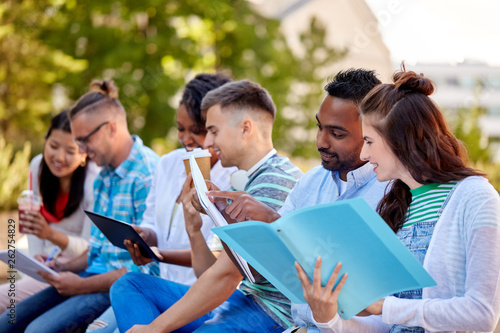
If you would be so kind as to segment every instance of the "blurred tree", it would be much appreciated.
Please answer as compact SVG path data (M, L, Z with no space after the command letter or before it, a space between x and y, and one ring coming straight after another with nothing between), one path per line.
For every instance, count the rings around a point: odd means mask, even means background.
M249 7L245 0L152 0L139 2L108 0L79 2L75 0L61 0L17 1L9 0L0 5L0 133L20 146L23 141L40 138L50 117L84 93L93 78L112 78L120 89L120 99L128 112L131 131L140 135L148 145L156 138L167 137L171 149L175 146L175 111L182 86L197 73L204 71L222 71L238 79L246 78L258 82L270 92L279 110L274 135L278 148L297 155L308 155L308 151L316 152L310 145L313 134L314 116L322 95L323 78L318 78L317 69L338 59L344 54L324 45L324 29L317 20L312 20L310 29L300 37L306 51L300 56L294 56L280 32L278 21L262 17ZM41 149L34 146L35 153Z
M463 108L458 110L456 122L454 129L455 136L462 141L467 149L470 160L475 163L485 163L490 162L489 142L487 137L483 135L479 126L478 120L481 115L485 114L486 110L483 108L476 106L469 109L465 109Z
M310 158L318 158L318 154L315 148L316 132L316 120L315 116L326 93L323 88L326 83L323 73L334 63L347 55L348 49L338 50L325 44L326 36L325 26L314 16L310 23L309 29L300 35L300 40L304 51L296 55L298 65L291 69L292 83L285 102L285 106L277 118L277 125L274 132L274 139L277 146L295 156Z
M467 149L470 160L474 163L490 163L489 138L481 132L479 124L479 118L487 113L487 110L483 107L481 107L481 99L482 91L484 88L484 82L480 79L475 79L474 96L474 105L471 107L463 107L458 109L455 116L455 121L454 132L455 136L463 142Z
M31 148L30 142L25 142L23 149L18 151L15 154L12 144L7 144L4 138L0 134L0 211L8 210L17 207L17 197L20 192L28 188L28 181L29 159Z
M56 83L64 79L68 74L79 73L87 67L87 60L76 60L62 51L47 45L39 37L40 33L50 20L50 16L45 12L46 6L37 1L25 1L21 3L14 1L8 1L0 4L0 136L2 135L10 142L16 142L16 148L20 148L26 139L39 139L46 126L46 115L52 111L52 91Z

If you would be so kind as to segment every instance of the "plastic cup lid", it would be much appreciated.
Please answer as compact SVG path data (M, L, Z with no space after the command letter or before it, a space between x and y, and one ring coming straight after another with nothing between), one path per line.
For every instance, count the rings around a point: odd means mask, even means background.
M28 201L32 201L35 204L41 204L41 200L39 196L33 193L35 192L29 190L25 190L23 191L22 191L18 198L18 202L22 201L24 202Z
M183 156L183 158L184 160L189 159L190 156L194 156L196 158L207 157L211 157L211 154L209 150L208 149L196 148L191 151L186 152Z

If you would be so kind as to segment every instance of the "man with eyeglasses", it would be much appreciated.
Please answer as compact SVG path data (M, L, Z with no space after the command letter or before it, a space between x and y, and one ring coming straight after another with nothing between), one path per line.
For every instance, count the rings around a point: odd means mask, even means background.
M86 135L83 137L76 137L74 140L75 142L81 150L86 151L87 151L87 145L92 136L98 132L102 127L109 124L110 123L109 121L105 121L99 125L87 135Z
M126 120L126 112L117 97L117 91L112 82L95 81L91 85L90 92L82 96L69 112L73 137L80 150L86 152L89 159L94 161L103 168L94 183L94 212L132 224L140 224L146 206L146 198L152 183L153 173L159 158L151 149L143 145L140 138L129 133ZM52 286L17 304L17 317L14 325L7 325L6 332L43 332L82 331L110 306L109 289L115 280L128 271L142 272L158 275L159 271L157 264L151 264L139 267L133 264L129 253L112 245L96 227L92 225L88 252L65 264L54 260L48 265L60 271L59 276L40 273Z

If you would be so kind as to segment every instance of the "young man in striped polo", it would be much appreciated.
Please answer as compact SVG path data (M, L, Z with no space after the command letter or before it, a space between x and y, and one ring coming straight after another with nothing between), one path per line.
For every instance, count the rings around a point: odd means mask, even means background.
M259 276L255 284L244 279L226 252L222 252L216 261L213 257L213 263L191 288L175 283L144 275L128 274L115 283L112 289L112 304L116 314L120 331L126 331L132 327L131 332L152 331L201 332L278 332L293 325L290 310L290 302L266 280ZM235 189L244 190L248 194L275 211L282 207L290 191L302 175L301 171L286 158L278 155L274 149L271 136L275 115L275 107L267 91L257 84L249 81L239 81L226 84L208 93L202 101L202 110L206 111L206 125L208 132L205 142L206 146L214 149L224 167L235 166L240 169L233 177L232 185ZM146 291L143 285L153 286L154 293ZM207 246L204 251L208 257L212 254ZM154 311L136 311L151 307ZM227 213L225 218L232 218Z

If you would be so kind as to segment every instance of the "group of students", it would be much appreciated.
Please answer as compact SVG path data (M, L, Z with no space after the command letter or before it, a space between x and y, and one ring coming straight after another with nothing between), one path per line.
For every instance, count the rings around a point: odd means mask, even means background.
M317 112L317 147L323 163L305 174L274 149L271 136L276 110L268 91L248 80L234 81L220 74L199 74L186 85L177 113L178 138L183 147L160 158L127 130L126 113L118 99L117 90L110 82L92 82L90 90L68 110L55 117L47 134L43 156L34 157L30 167L37 180L35 188L42 195L44 210L19 217L31 244L38 242L36 257L44 261L51 246L59 245L63 254L47 264L60 272L58 276L41 273L48 285L23 277L16 287L27 291L17 299L15 324L10 323L7 311L0 316L0 332L13 332L249 332L493 332L500 315L500 197L481 172L467 166L467 152L450 131L442 114L429 97L435 88L429 79L404 69L394 75L392 84L382 84L372 70L350 69L339 73L325 87L326 95ZM320 282L321 258L317 259L312 280L297 264L297 272L307 304L293 304L263 277L257 274L255 284L243 278L223 243L210 231L214 224L203 212L182 161L182 154L199 147L209 148L212 154L209 195L229 223L238 223L250 220L270 222L299 208L361 196L375 209L438 284L433 287L403 292L379 300L351 319L345 321L337 313L337 297L349 276L344 275L334 288L341 266L339 262L326 286ZM162 261L159 265L142 256L136 244L126 240L127 251L114 247L84 215L82 209L88 209L131 224L155 250ZM243 189L233 183L236 175L245 184Z

